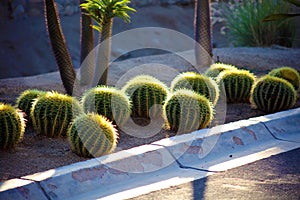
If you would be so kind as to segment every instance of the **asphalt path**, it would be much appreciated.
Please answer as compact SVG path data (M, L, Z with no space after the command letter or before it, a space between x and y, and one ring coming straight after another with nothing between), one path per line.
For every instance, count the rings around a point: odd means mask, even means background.
M294 150L266 158L243 166L228 170L228 171L215 174L192 182L157 191L134 198L131 200L149 200L153 199L162 200L192 200L204 199L213 200L220 199L224 200L229 199L236 199L240 200L244 199L267 200L279 199L294 200L300 200L300 148Z

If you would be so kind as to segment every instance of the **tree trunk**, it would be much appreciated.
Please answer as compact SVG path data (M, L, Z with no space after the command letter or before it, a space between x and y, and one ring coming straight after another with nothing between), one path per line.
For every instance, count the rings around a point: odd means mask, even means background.
M195 0L194 26L194 32L195 40L197 43L195 45L195 55L197 64L201 67L206 67L210 65L212 61L212 36L211 17L210 0Z
M101 32L99 36L99 43L100 45L98 49L98 54L96 60L96 68L95 70L94 83L98 83L98 85L105 85L107 84L108 70L110 60L111 48L112 27L113 23L113 19L105 19L107 20L103 20L102 28Z
M94 46L94 31L92 27L92 18L85 14L81 8L81 31L80 35L81 47L81 54L80 61L81 65L80 70L81 77L80 81L82 85L86 85L90 84L93 78L94 67L93 64L94 64L93 60L86 60L84 64L83 63L83 62L90 52L93 50ZM80 4L85 2L85 0L80 0Z
M60 24L57 8L54 0L44 0L44 6L46 22L46 25L48 32L52 48L56 61L64 87L67 93L67 94L72 95L73 89L73 85L76 77L75 70L74 70L72 62L71 57L67 48L66 43Z

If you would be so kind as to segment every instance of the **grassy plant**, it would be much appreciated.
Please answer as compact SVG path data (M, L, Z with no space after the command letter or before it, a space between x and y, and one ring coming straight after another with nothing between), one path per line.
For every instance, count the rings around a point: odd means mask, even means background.
M263 19L268 15L275 13L282 12L287 12L290 10L290 6L288 3L276 0L243 0L240 2L236 2L230 6L224 6L224 17L226 20L226 25L229 30L228 35L231 40L235 46L269 46L275 44L284 46L291 47L294 39L295 31L295 26L292 20L281 20L274 22L262 23Z

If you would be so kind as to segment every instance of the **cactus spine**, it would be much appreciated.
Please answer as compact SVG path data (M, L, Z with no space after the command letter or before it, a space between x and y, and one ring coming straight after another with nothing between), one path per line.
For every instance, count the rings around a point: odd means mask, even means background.
M298 91L300 84L300 76L298 72L294 69L290 67L282 67L280 68L274 69L270 72L269 73L270 76L272 76L285 79L286 80L292 84L296 91L297 89Z
M162 107L164 102L167 97L168 93L169 93L168 88L164 83L153 77L148 75L139 75L130 80L122 89L126 93L128 94L132 103L132 115L135 117L141 117L150 118L150 116L154 116L162 115ZM149 113L151 109L151 114Z
M25 119L23 118L23 114L12 106L8 104L0 103L0 148L3 149L10 149L14 147L23 137L25 129Z
M171 92L173 92L179 89L183 89L184 88L193 90L198 93L203 95L211 101L214 105L217 103L219 96L219 90L218 86L215 81L214 81L210 78L204 75L193 72L186 72L181 74L180 74L172 81L171 86Z
M127 95L122 91L112 87L98 86L98 87L90 89L83 97L82 101L84 110L86 112L93 112L104 116L108 119L115 122L118 126L122 126L126 122L130 115L131 109L131 104Z
M207 127L211 122L213 118L214 109L212 104L206 97L195 92L191 90L183 89L179 89L169 96L164 106L164 113L167 123L171 130L175 130L179 133L184 133L194 131L203 128Z
M243 102L248 103L249 101L251 88L254 83L256 78L255 78L254 74L253 74L246 70L228 70L221 72L217 79L217 83L220 85L224 85L225 90L226 94L227 102L238 103Z
M81 106L77 100L67 95L60 94L56 92L47 92L46 94L41 96L35 100L32 106L31 113L30 112L33 125L36 131L41 134L45 135L49 137L62 137L67 135L67 130L72 119L83 112Z
M27 121L27 123L31 123L30 113L32 105L35 99L42 95L43 95L47 92L35 89L28 89L30 90L26 90L23 92L21 94L17 99L17 105L18 109L22 110L26 115Z
M205 75L214 79L216 79L219 74L223 71L228 70L237 70L237 68L235 66L227 64L221 63L216 63L212 64L205 72Z
M106 154L111 153L116 148L118 135L117 131L114 127L111 122L110 122L104 117L100 115L92 113L88 114L83 114L76 118L70 127L68 131L68 139L70 143L72 151L78 155L84 157L99 157Z
M288 109L294 106L297 99L297 93L292 84L287 81L283 79L266 75L258 80L253 86L251 92L251 96L250 101L253 107L268 113L271 113Z

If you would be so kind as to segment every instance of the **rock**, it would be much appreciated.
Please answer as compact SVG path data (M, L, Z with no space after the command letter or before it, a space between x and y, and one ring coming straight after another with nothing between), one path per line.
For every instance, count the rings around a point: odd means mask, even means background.
M14 9L13 14L13 16L14 18L21 15L25 13L25 11L24 7L20 4Z
M69 5L65 7L63 14L69 16L73 14L74 14L74 7L70 5Z

